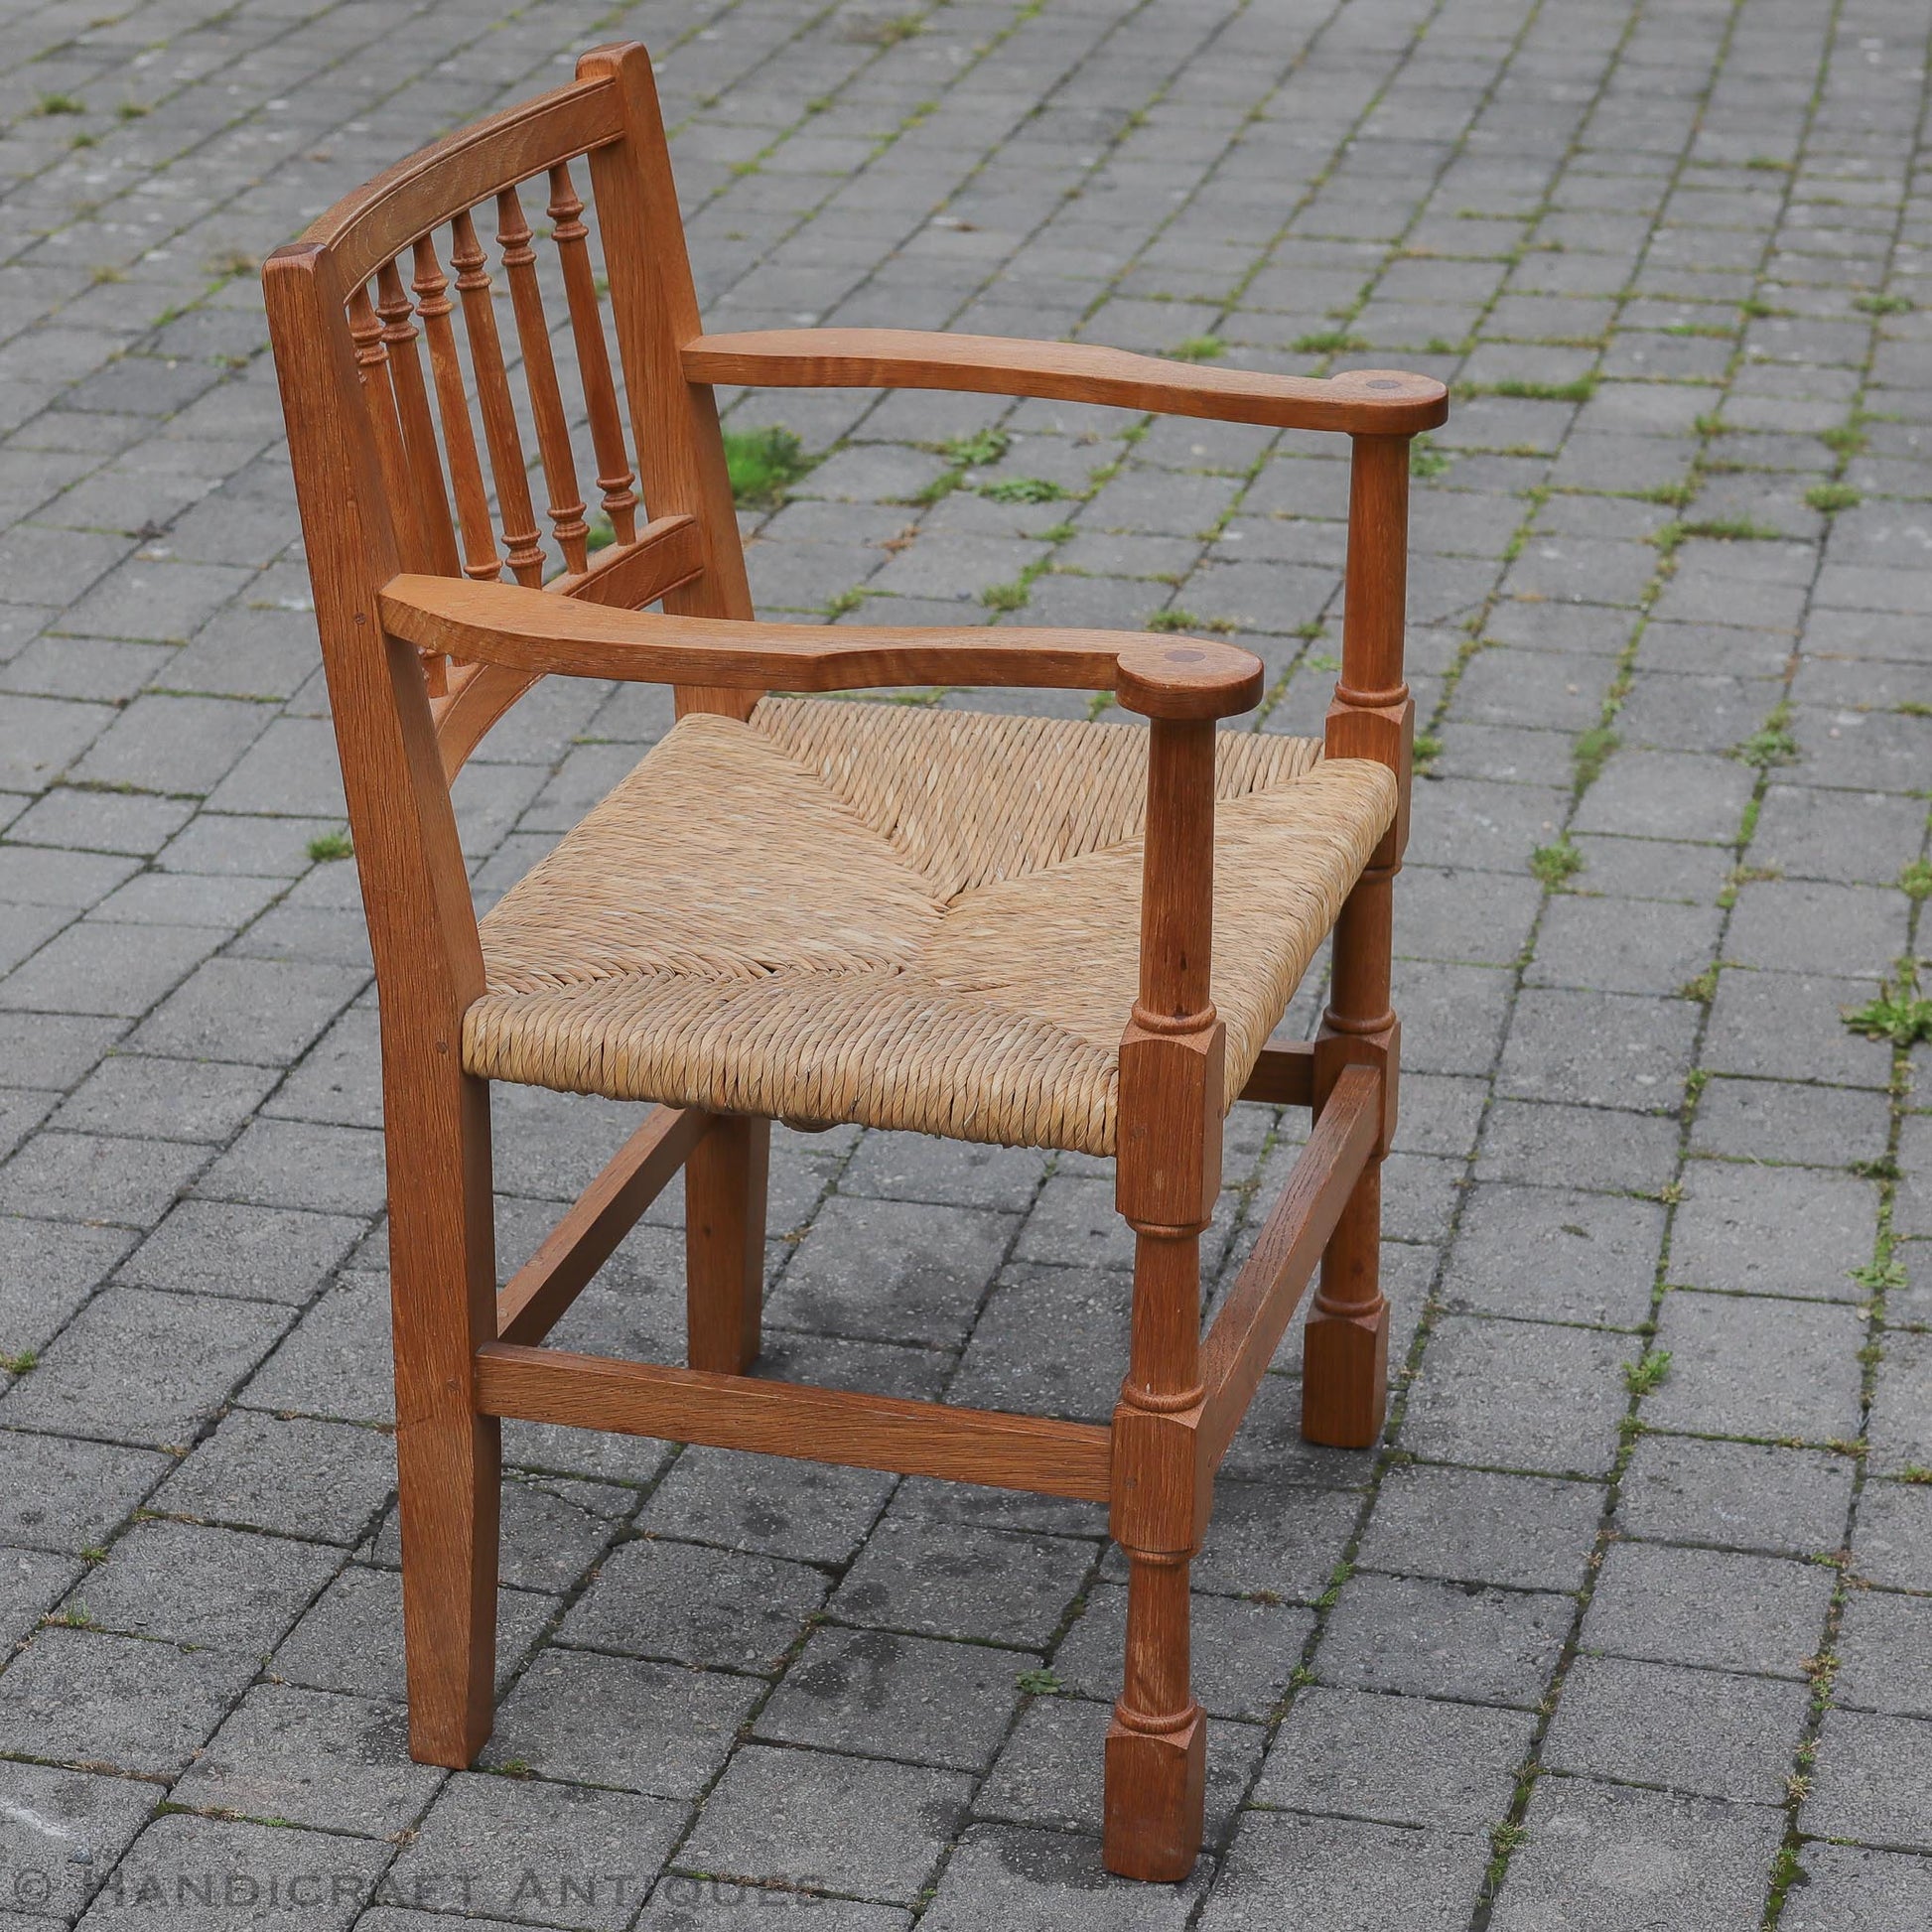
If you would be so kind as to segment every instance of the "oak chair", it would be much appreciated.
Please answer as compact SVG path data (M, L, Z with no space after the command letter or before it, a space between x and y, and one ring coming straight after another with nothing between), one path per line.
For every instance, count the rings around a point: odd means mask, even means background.
M491 1728L501 1417L532 1419L1102 1501L1131 1568L1124 1685L1106 1744L1105 1863L1131 1877L1180 1878L1200 1846L1205 1724L1189 1690L1188 1581L1221 1459L1315 1269L1321 1282L1307 1329L1303 1433L1327 1445L1371 1445L1384 1422L1388 1312L1378 1286L1379 1171L1395 1122L1399 1025L1390 1007L1391 886L1405 847L1413 710L1402 672L1409 438L1446 418L1442 384L1378 371L1314 381L1188 365L1085 345L843 328L705 336L699 321L648 55L630 44L585 54L572 83L433 144L348 197L265 264L264 285L380 999L411 1753L463 1767ZM1348 435L1353 439L1343 666L1322 743L1215 731L1261 696L1261 663L1230 642L1070 630L809 627L754 621L712 384L912 387L1054 398ZM1117 1205L1137 1235L1130 1360L1111 1428L808 1387L749 1375L758 1353L770 1120L851 1122L1117 1156ZM448 786L483 734L544 675L674 684L679 723L481 923L474 912ZM657 1104L500 1295L493 1254L487 1081L495 1078ZM543 1338L680 1166L687 1193L688 1367L549 1350ZM1312 1135L1210 1329L1201 1335L1199 1241L1217 1194L1223 1114L1239 1096L1313 1109ZM897 684L1111 689L1148 729L795 696ZM1311 956L1333 929L1332 1000L1313 1043L1269 1039ZM593 552L572 420L581 414L613 542ZM561 291L582 410L567 407L544 297ZM508 315L500 318L482 228L490 208ZM527 428L549 506L543 534L532 503ZM536 182L552 227L535 235L522 196Z

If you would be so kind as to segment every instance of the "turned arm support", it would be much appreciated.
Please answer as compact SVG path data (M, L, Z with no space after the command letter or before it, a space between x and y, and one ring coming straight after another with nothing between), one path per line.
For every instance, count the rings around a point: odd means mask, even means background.
M689 381L766 387L886 387L985 393L1112 405L1161 413L1297 429L1405 437L1438 426L1448 417L1448 390L1433 378L1385 370L1352 370L1324 380L1167 360L1099 345L884 329L796 329L699 336L681 349L683 372Z
M521 672L745 689L825 692L895 685L1015 686L1116 691L1122 703L1159 719L1198 721L1211 740L1212 720L1249 709L1262 695L1262 667L1253 653L1225 642L1092 630L808 626L628 612L508 585L405 574L389 581L379 597L382 621L389 634L461 661L503 665Z

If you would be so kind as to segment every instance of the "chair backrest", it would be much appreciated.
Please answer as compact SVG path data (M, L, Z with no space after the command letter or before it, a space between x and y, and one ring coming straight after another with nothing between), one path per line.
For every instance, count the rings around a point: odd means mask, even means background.
M347 197L264 264L264 288L351 821L373 920L378 897L421 936L427 918L471 983L481 969L446 785L472 747L535 679L403 652L382 634L375 594L399 570L514 581L634 609L659 600L675 614L748 619L753 613L712 390L685 382L678 351L701 328L649 56L629 43L584 54L573 82L432 144ZM678 708L747 712L751 695L681 686ZM528 451L534 448L546 502L546 529L533 504Z

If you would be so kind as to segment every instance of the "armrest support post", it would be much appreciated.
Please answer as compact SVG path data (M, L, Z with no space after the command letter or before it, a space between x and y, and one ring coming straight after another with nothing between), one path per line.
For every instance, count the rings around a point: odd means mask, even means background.
M1150 725L1147 820L1145 837L1139 996L1134 1018L1146 1029L1163 1033L1192 1032L1212 1021L1209 995L1212 915L1215 732L1213 721L1154 719Z
M1314 1047L1313 1104L1319 1117L1349 1065L1365 1064L1379 1071L1382 1106L1375 1143L1323 1253L1319 1287L1305 1333L1303 1433L1310 1441L1362 1448L1379 1438L1386 1410L1389 1313L1379 1283L1381 1163L1396 1127L1400 1027L1391 1005L1393 882L1406 845L1415 708L1403 676L1410 449L1407 437L1374 435L1354 439L1342 668L1327 721L1326 756L1376 759L1394 771L1400 796L1395 818L1345 902L1334 929L1330 999Z
M1385 1155L1396 1121L1399 1027L1391 1007L1392 888L1407 843L1415 708L1404 678L1410 455L1407 436L1357 436L1353 442L1342 667L1326 722L1325 756L1374 759L1391 767L1398 784L1398 811L1340 913L1335 929L1330 1001L1315 1047L1313 1101L1318 1113L1343 1065L1365 1061L1379 1066L1384 1078L1384 1122L1375 1155Z
M1342 672L1336 688L1336 701L1356 707L1376 708L1398 704L1409 695L1403 673L1408 536L1410 440L1407 436L1356 435L1352 447Z

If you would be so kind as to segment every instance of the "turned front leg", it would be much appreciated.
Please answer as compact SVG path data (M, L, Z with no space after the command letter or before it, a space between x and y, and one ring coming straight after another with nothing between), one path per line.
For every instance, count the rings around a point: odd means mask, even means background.
M1152 729L1139 998L1121 1046L1117 1202L1137 1236L1130 1367L1115 1414L1111 1529L1130 1565L1124 1685L1107 1737L1103 1857L1108 1869L1138 1879L1175 1881L1191 1870L1202 1838L1206 1723L1190 1692L1189 1570L1210 1509L1211 1469L1202 1450L1199 1346L1199 1239L1219 1190L1224 1034L1208 997L1212 912L1213 730L1211 722L1156 720Z
M1203 1833L1206 1723L1190 1691L1190 1564L1204 1528L1211 1495L1211 1476L1199 1436L1203 1393L1198 1376L1198 1230L1143 1229L1138 1230L1134 1314L1134 1360L1115 1413L1111 1531L1129 1561L1128 1603L1123 1685L1106 1742L1103 1860L1118 1875L1177 1882L1194 1864Z
M1380 1066L1385 1082L1383 1130L1322 1255L1318 1290L1305 1331L1302 1433L1307 1440L1333 1447L1366 1448L1378 1442L1386 1419L1389 1308L1380 1286L1381 1164L1393 1115L1399 1052L1399 1025L1388 1003L1390 964L1389 909L1392 870L1365 872L1345 906L1335 931L1333 993L1315 1048L1316 1111L1324 1101L1342 1067L1364 1061Z
M1330 1001L1314 1048L1314 1106L1318 1114L1343 1066L1363 1062L1377 1067L1383 1078L1382 1126L1374 1149L1327 1247L1305 1337L1303 1434L1309 1440L1335 1447L1366 1448L1379 1440L1386 1416L1389 1311L1380 1287L1381 1164L1395 1126L1400 1031L1391 1003L1393 884L1407 841L1415 708L1403 676L1409 478L1408 438L1360 436L1354 439L1342 670L1326 722L1325 756L1373 759L1390 767L1398 785L1396 815L1345 903L1334 931Z

